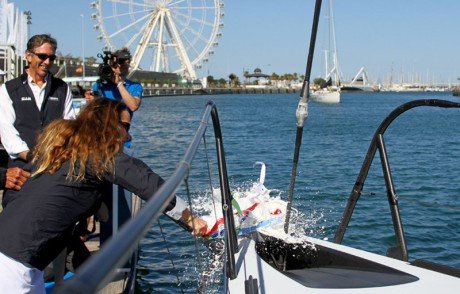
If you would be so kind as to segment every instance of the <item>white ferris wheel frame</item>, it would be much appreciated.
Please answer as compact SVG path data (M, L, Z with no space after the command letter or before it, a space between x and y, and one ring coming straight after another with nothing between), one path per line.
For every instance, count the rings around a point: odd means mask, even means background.
M167 47L172 47L175 51L181 67L175 70L174 73L182 74L187 78L193 80L198 78L194 67L201 67L201 64L208 61L208 56L215 52L211 49L218 45L217 38L221 37L220 29L223 27L222 19L224 15L222 10L224 5L222 0L194 0L203 3L212 2L213 6L191 6L192 1L188 0L152 0L150 5L145 1L136 3L132 0L99 0L91 3L91 7L98 11L92 14L91 18L97 22L93 29L100 30L101 34L98 38L101 41L105 41L108 50L113 50L117 49L112 39L117 35L144 21L142 29L137 32L124 44L120 47L130 47L140 37L132 58L130 66L132 73L140 68L140 64L148 47L154 47L155 56L154 56L151 64L154 71L159 72L161 71L170 72L167 51ZM178 29L170 8L181 3L188 3L187 7L180 8L187 10L189 16L192 10L212 10L214 15L212 23L204 20L206 13L202 13L202 19L193 19L201 24L201 28L198 32L192 31L201 42L207 42L199 52L189 43L189 49L195 52L187 52L181 33ZM106 19L121 17L117 13L116 6L112 7L112 16L103 15L102 6L107 2L114 4L127 5L131 11L133 6L152 8L152 11L141 17L135 19L129 24L110 34L105 24ZM207 39L203 41L204 37L199 34L202 33L204 24L212 28ZM191 61L189 53L195 53L196 55ZM156 32L155 42L152 42L153 33ZM165 41L169 35L169 44ZM131 18L135 17L131 13Z

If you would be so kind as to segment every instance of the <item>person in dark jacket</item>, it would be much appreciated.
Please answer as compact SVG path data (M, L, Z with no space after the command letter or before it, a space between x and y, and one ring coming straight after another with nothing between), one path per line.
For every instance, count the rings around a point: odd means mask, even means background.
M127 133L120 119L120 114L124 107L121 103L108 99L96 98L83 109L75 120L57 120L48 125L38 138L38 142L33 153L31 175L22 188L0 214L0 293L20 291L38 293L44 293L43 270L66 246L75 223L83 221L99 208L102 186L108 182L117 184L146 200L152 197L164 180L140 160L123 153L123 143ZM192 216L184 201L177 197L166 208L165 213L174 219L187 225L195 235L201 235L207 231L206 222L200 218Z

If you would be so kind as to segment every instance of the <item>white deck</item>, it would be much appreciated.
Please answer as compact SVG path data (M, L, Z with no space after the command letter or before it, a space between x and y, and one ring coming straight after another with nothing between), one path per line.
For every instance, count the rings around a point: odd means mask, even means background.
M238 274L237 278L229 281L229 293L245 293L245 282L251 275L253 279L257 279L259 293L284 293L288 294L301 293L408 293L456 293L460 287L460 279L436 272L413 266L406 262L336 244L316 239L310 238L313 243L361 257L371 261L417 277L419 280L409 283L390 286L355 288L329 288L325 287L319 288L308 287L301 284L281 273L271 266L258 256L255 250L255 241L248 239L243 239L240 243L240 250L236 257L236 266ZM334 274L326 273L332 280ZM321 272L321 267L315 273Z

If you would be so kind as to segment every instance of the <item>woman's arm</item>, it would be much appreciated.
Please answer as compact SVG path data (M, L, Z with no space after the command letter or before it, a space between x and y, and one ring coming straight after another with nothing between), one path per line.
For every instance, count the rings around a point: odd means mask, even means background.
M145 163L138 159L127 155L123 153L116 154L115 163L115 171L113 175L105 175L105 179L124 188L137 195L143 200L147 200L154 195L154 194L165 181L157 174L150 169ZM192 231L194 235L201 235L205 233L207 228L207 223L201 219L195 216L192 216L185 202L181 198L177 197L171 201L164 212L173 219L187 225Z
M143 161L120 152L115 157L115 169L113 174L108 174L104 175L105 179L115 184L119 185L140 197L141 199L146 200L153 196L153 195L164 182L164 180L157 174L150 169Z
M175 200L170 203L175 202L175 206L170 210L164 213L174 220L181 223L181 224L185 225L186 229L192 232L192 235L196 235L201 236L207 232L207 222L197 216L193 216L184 200L176 196Z

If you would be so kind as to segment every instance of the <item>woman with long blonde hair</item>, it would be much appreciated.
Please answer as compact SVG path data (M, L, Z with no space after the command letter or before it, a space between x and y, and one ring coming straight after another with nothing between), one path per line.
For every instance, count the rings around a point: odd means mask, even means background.
M39 136L33 155L32 175L8 203L0 215L0 293L10 292L14 290L44 294L43 270L66 246L75 223L82 221L95 212L100 204L103 186L107 182L118 184L145 200L149 199L164 181L146 165L141 161L123 153L123 143L128 134L123 125L122 116L124 107L121 103L107 99L99 98L92 101L82 110L76 120L57 120L51 123ZM192 217L183 200L177 197L169 205L165 211L172 218L181 221L194 229L194 234L199 235L206 231L206 223L201 219Z

